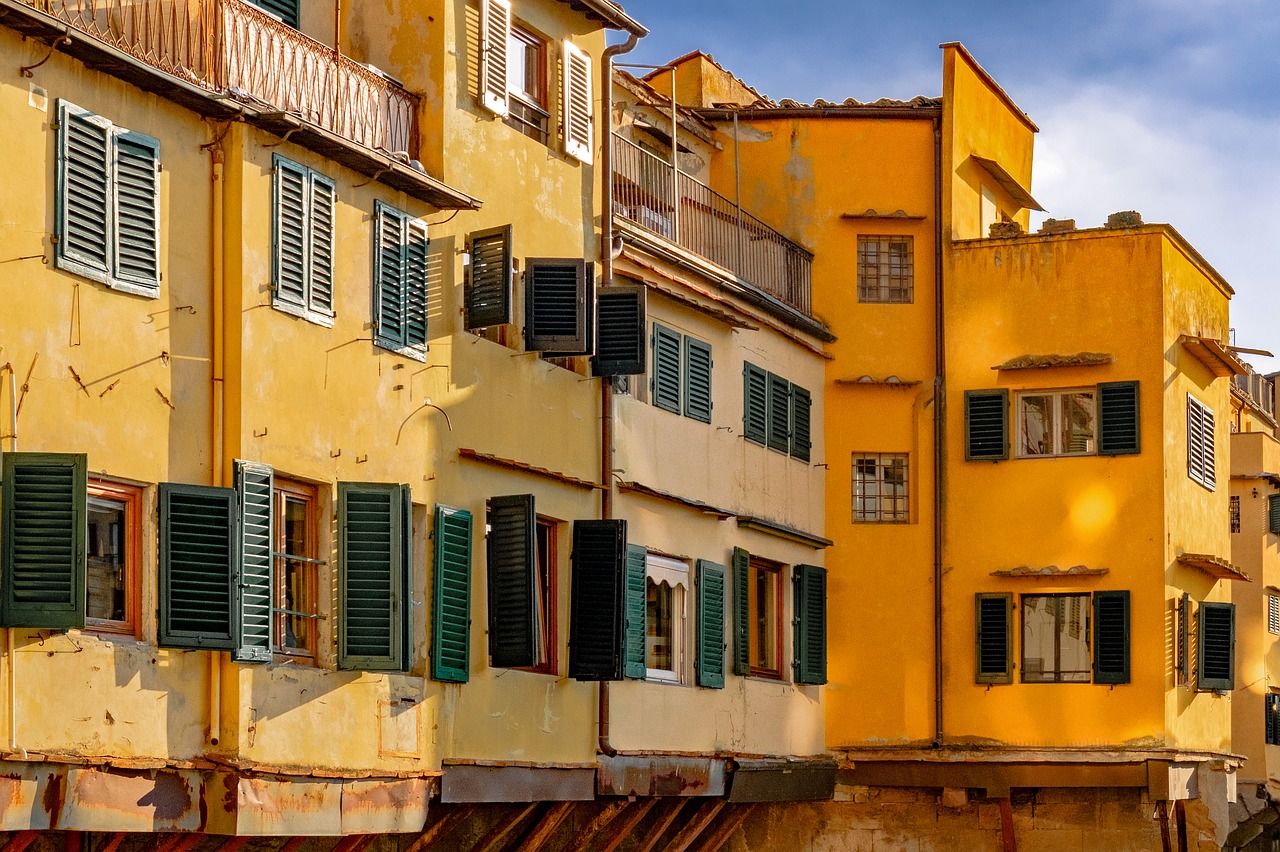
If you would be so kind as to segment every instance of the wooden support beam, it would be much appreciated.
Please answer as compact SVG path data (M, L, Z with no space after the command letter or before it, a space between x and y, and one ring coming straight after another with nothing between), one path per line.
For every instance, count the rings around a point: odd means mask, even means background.
M110 839L98 852L117 852L118 848L126 837L124 833L118 832L112 835Z
M695 852L718 852L724 846L750 815L759 806L758 802L731 806L722 811L717 823L700 838L695 848Z
M16 832L3 848L3 852L22 852L38 838L39 832L31 830Z
M716 817L725 805L725 800L717 798L712 800L702 802L694 813L668 845L664 848L664 852L685 852Z
M636 848L635 852L652 852L668 829L678 816L686 803L686 799L665 799L663 805L667 812L659 815L654 824L647 833L647 840Z
M370 835L357 834L344 837L334 846L331 852L359 852L370 840Z
M521 852L539 852L551 838L559 827L570 814L578 803L572 801L556 802L547 810L536 824L531 834L524 839L520 846Z
M437 840L446 836L466 818L470 815L473 809L473 805L447 805L445 813L428 827L412 843L404 852L421 852L426 849Z
M65 842L65 852L81 852L83 837L82 833L77 831L70 831L66 833Z
M1168 801L1161 799L1156 802L1155 814L1154 818L1159 825L1161 834L1161 852L1174 852L1171 837Z
M596 836L604 830L630 803L626 799L609 802L602 807L587 825L579 831L571 844L566 848L579 850L587 848Z
M1003 852L1017 852L1017 847L1013 824L1011 800L1006 797L999 799L999 804L1001 817L1002 845Z
M216 848L215 852L236 852L243 846L253 839L251 836L245 835L228 837L228 839Z
M529 803L514 819L509 820L500 817L490 832L472 847L472 852L495 852L503 847L509 836L520 826L537 810L539 803Z
M630 836L632 832L638 824L655 806L659 800L655 798L648 798L631 803L616 826L611 826L612 830L606 841L596 852L614 852L621 843Z
M292 837L283 845L279 852L294 852L308 839L304 837Z

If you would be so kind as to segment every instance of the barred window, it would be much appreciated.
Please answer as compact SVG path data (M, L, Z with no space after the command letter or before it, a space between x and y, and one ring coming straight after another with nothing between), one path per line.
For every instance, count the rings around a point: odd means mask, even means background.
M913 299L913 242L911 236L859 236L858 241L858 301L872 303L911 303Z
M852 460L853 478L853 523L906 523L909 519L908 500L908 454L870 453L866 454L853 454Z
M1230 532L1238 534L1241 530L1240 503L1240 497L1236 496L1231 496L1229 500Z

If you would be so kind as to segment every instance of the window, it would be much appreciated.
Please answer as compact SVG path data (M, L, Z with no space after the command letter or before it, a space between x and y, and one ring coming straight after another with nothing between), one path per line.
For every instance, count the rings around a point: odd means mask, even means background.
M780 564L751 556L749 565L748 598L750 631L748 645L751 675L772 678L782 678L782 582L783 570Z
M976 660L975 683L1004 684L1012 683L1012 664L1013 642L1012 636L1013 610L1012 595L1007 593L997 594L977 593L975 597L976 611Z
M1231 496L1229 499L1229 509L1230 533L1238 533L1241 531L1240 500L1240 496Z
M655 323L651 337L653 370L650 382L651 400L658 407L706 423L712 422L712 350L709 344Z
M426 223L378 201L375 205L376 217L373 281L373 315L376 344L420 360L425 360L427 340L427 285L428 241Z
M298 0L252 0L253 5L265 11L296 30L299 26L299 15Z
M464 257L465 269L465 328L469 330L485 329L512 323L513 262L512 255L512 228L508 226L473 232L467 235L467 253Z
M630 614L639 609L639 617L643 619L643 611L628 592L632 586L637 549L627 545L625 520L575 520L572 530L572 573L570 591L569 676L579 680L597 681L620 680L634 661L627 645L628 627L642 635L643 629L636 630Z
M525 347L530 351L538 351L547 356L569 356L590 354L593 334L594 307L594 264L581 259L527 258L524 276L525 294Z
M1018 457L1085 455L1096 453L1095 419L1097 414L1093 390L1068 390L1019 394L1017 398L1017 453Z
M597 295L597 338L596 353L592 362L592 371L594 376L610 376L615 378L615 391L618 382L626 386L629 375L643 374L646 370L646 348L645 344L646 312L645 291L644 287L620 285L601 290ZM711 402L707 394L707 406Z
M1201 691L1231 691L1234 686L1235 606L1230 603L1202 602L1198 609L1197 640L1197 689Z
M1273 494L1268 496L1268 532L1273 535L1280 535L1280 494Z
M1139 382L1107 382L1091 388L1025 391L1017 395L1016 438L1017 457L1137 454L1140 450ZM1008 411L1008 391L1004 389L965 391L965 460L1002 460L1009 458Z
M1280 693L1267 692L1265 696L1265 744L1270 745L1280 745Z
M1212 491L1216 486L1214 424L1214 415L1211 409L1188 394L1187 399L1187 426L1188 474L1191 479Z
M547 41L516 22L510 26L507 42L507 77L508 103L507 124L545 145L548 137L549 107L547 80Z
M113 125L110 121L65 101L59 101L58 135L57 206L55 261L56 266L126 292L153 297L159 296L159 198L160 184L159 141Z
M909 519L908 502L908 454L853 454L853 523L906 523Z
M650 553L647 557L645 662L646 676L651 679L683 684L687 680L685 657L687 640L688 604L690 597L689 566L684 562Z
M866 303L911 303L913 299L913 238L909 236L858 236L858 301Z
M141 549L141 490L131 486L91 479L87 485L86 597L85 627L99 632L138 635L139 588Z
M1280 634L1280 595L1272 593L1267 593L1267 628L1270 633L1275 634Z
M744 364L744 400L743 433L746 440L789 454L794 458L807 462L811 459L811 393L807 390L748 362Z
M490 498L487 515L487 541L489 604L489 648L491 665L495 667L520 668L551 674L558 673L556 612L559 522L536 515L532 494Z
M274 651L314 659L318 647L319 565L317 539L317 495L314 487L277 478L274 483L273 508L275 522L273 552L274 566L273 613Z
M1090 682L1088 623L1088 594L1057 594L1052 595L1022 595L1023 630L1022 635L1022 681L1027 682Z
M554 674L558 672L556 656L556 581L558 523L550 519L538 516L536 526L537 555L535 567L535 623L534 628L536 657L530 668L543 673Z
M282 311L300 316L323 325L332 325L334 314L333 291L336 189L333 180L276 154L273 159L273 306Z

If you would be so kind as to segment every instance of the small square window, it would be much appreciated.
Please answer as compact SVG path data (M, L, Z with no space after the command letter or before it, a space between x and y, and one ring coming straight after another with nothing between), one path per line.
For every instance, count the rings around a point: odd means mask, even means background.
M1062 390L1019 394L1017 398L1017 453L1019 457L1092 455L1097 452L1095 395L1093 390Z
M97 632L137 635L138 630L141 524L141 490L130 486L90 479L87 488L88 498L86 556L86 629Z
M1022 637L1022 680L1027 683L1090 682L1092 674L1089 630L1090 595L1085 594L1022 595L1023 632Z
M911 303L913 299L913 238L909 236L859 236L858 241L858 301L866 303Z
M908 454L877 453L873 454L854 454L852 458L853 472L853 523L906 523L909 519L908 496Z

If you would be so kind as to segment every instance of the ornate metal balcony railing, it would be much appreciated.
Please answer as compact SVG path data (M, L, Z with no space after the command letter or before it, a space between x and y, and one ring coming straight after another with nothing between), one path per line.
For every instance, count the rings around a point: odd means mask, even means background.
M621 215L730 271L759 290L810 316L812 254L696 179L614 133L612 158L615 214Z
M418 99L393 81L288 26L259 9L240 0L20 0L27 5L179 79L218 94L248 95L281 112L292 112L348 140L372 149L410 151Z

